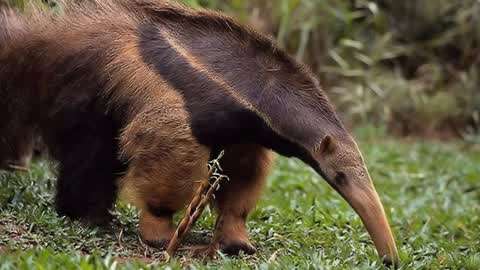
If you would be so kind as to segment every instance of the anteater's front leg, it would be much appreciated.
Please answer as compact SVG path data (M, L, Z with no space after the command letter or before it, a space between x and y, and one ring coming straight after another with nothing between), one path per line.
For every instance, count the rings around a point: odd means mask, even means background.
M133 123L127 128L122 137L124 154L130 159L128 172L121 181L122 197L131 202L140 209L139 229L143 241L152 246L162 248L169 242L175 230L172 219L174 213L184 208L190 201L200 182L206 179L208 172L207 164L210 152L206 147L199 145L189 132L185 125L179 125L180 121L169 121L156 130L151 123L149 130L141 129L141 124Z
M130 165L130 170L123 181L125 193L128 197L140 210L140 223L139 225L141 237L148 245L161 248L166 247L172 236L175 230L172 221L173 214L186 206L191 199L200 182L206 178L208 173L207 162L208 162L209 152L199 147L199 151L190 153L185 152L179 149L171 152L158 152L159 154L154 157L146 158L135 161Z
M220 247L222 251L228 254L235 255L242 251L248 254L254 253L255 249L249 240L245 223L248 215L254 208L260 195L273 160L272 153L263 147L256 145L236 145L225 149L225 154L221 161L221 165L223 169L223 173L228 176L230 180L223 183L218 193L216 194L215 203L219 213L217 221L214 239Z

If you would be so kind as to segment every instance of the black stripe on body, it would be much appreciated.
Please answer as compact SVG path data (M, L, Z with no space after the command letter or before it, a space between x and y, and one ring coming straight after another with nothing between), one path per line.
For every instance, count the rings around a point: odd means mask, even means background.
M272 41L252 31L237 24L229 18L220 15L203 12L187 12L180 10L162 9L150 14L156 23L154 25L144 24L140 26L141 47L149 47L149 53L155 54L155 42L160 50L170 46L166 33L174 39L193 58L202 65L204 70L219 77L234 90L236 95L240 96L255 107L262 117L276 132L291 141L309 148L314 146L325 134L340 135L347 133L335 113L333 108L319 86L317 81L305 67L297 62L283 51L277 48ZM154 41L147 45L147 39Z
M140 35L140 51L145 62L149 65L153 66L160 76L181 93L184 98L190 116L190 120L193 133L200 143L216 149L232 144L249 143L257 143L287 156L305 156L304 150L296 144L275 133L260 116L248 108L224 89L225 86L211 79L207 73L197 70L192 63L180 55L162 35L160 29L150 24L144 24L139 27Z

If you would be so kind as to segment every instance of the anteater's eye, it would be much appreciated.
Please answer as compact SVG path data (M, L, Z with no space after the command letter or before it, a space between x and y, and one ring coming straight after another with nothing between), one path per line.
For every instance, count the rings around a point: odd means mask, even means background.
M343 172L337 172L334 181L335 179L336 184L341 185L345 185L347 182L347 178L345 173Z

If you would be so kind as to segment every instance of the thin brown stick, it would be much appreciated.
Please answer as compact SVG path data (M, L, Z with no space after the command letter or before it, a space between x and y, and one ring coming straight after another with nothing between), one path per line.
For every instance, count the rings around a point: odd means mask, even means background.
M24 166L12 165L8 165L9 168L16 171L27 172L28 172L28 168Z
M173 257L184 237L200 216L208 203L212 198L215 191L219 189L222 180L228 179L228 177L219 173L222 171L219 162L224 153L223 150L217 158L209 162L209 170L208 177L200 185L192 200L187 208L184 216L180 222L167 248L167 253L169 257Z

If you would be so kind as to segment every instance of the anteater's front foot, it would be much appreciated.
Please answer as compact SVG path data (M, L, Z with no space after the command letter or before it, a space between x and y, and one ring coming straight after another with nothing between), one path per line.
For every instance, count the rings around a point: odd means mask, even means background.
M245 218L239 218L229 214L225 215L221 215L218 219L215 233L214 238L217 245L222 252L229 255L238 255L242 252L249 255L254 254L256 250L249 240L249 237L246 229L245 222Z
M149 246L156 248L165 249L168 245L176 229L173 226L172 219L170 216L166 217L157 217L153 215L148 212L142 212L139 225L140 229L140 234L143 242Z
M234 256L238 255L242 252L248 255L253 255L256 251L255 247L248 240L236 239L227 239L225 240L221 240L219 244L219 247L222 252L228 255L230 255Z

